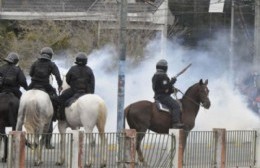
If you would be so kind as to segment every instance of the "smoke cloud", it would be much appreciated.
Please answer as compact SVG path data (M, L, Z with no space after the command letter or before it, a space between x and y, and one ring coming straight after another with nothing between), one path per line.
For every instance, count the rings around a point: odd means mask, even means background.
M189 49L179 44L175 41L166 41L162 48L162 43L159 36L150 42L145 49L145 56L141 61L137 62L128 55L126 59L125 80L125 107L131 103L141 100L148 100L153 101L153 95L151 79L155 71L155 65L158 60L163 58L167 60L169 65L168 70L169 76L174 76L185 67L192 62L192 65L185 73L178 77L175 87L179 88L183 93L190 86L202 79L204 80L208 79L209 83L208 87L210 91L209 97L211 101L211 105L210 109L206 110L201 107L196 120L194 130L211 130L214 128L224 128L231 130L251 129L260 127L260 118L248 109L245 99L234 86L233 81L230 81L229 62L230 57L228 35L224 35L221 31L213 40L202 41L197 49ZM92 68L96 78L96 94L100 95L106 102L108 109L108 117L106 127L106 132L115 132L117 127L117 104L118 70L118 55L115 47L111 45L107 45L100 49L96 50L89 54L88 65ZM73 60L64 62L64 58L63 61L58 60L54 60L59 66L64 75L69 68L73 64ZM178 94L178 98L182 98L182 94Z

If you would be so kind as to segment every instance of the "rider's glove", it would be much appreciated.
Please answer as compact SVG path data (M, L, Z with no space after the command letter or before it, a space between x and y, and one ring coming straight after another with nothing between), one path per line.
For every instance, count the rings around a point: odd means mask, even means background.
M171 83L172 85L178 80L176 79L178 78L174 77L172 78L171 79Z
M59 87L58 88L59 94L63 89L63 87L61 86Z

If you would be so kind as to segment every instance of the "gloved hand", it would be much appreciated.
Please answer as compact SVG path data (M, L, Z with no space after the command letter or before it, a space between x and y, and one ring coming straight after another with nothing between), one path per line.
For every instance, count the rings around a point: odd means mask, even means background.
M61 86L59 87L58 88L59 94L63 89L63 87Z
M173 86L174 93L176 93L180 91L178 88L174 87Z
M173 84L178 80L176 79L178 78L174 77L172 78L171 79L171 83Z

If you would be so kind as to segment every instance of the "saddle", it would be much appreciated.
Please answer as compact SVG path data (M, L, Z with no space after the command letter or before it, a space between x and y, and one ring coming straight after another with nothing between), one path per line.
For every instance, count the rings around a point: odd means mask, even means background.
M36 85L38 84L34 85L31 89L35 89L43 91L47 93L48 92L44 89L45 88L40 85Z
M155 103L156 108L160 111L161 111L165 112L170 113L170 110L166 105L162 104L159 100L155 100L154 105ZM182 105L178 100L178 102L180 106L182 111Z
M170 113L170 109L165 105L160 102L159 100L155 100L155 102L154 102L158 110L161 111L165 112Z
M68 107L72 105L70 104L72 104L80 97L85 94L87 93L77 93L75 94L65 102L65 107Z

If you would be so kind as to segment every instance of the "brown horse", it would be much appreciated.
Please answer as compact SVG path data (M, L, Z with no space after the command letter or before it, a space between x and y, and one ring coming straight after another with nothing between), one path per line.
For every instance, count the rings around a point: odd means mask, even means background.
M16 122L17 124L17 119L19 104L19 100L13 93L7 92L2 92L4 93L0 93L0 138L3 138L4 142L4 155L2 159L1 160L2 162L6 162L7 161L8 151L8 138L5 131L5 127L12 127L12 130L15 130ZM1 144L1 140L0 142Z
M131 129L135 129L136 131L141 133L145 133L148 129L157 133L161 133L165 134L168 133L171 126L171 118L169 113L165 112L159 111L154 103L146 100L142 100L131 104L125 109L125 116L127 120L128 124ZM182 105L182 121L185 125L186 138L187 138L189 131L192 130L195 124L195 119L198 113L201 103L204 108L209 109L210 105L210 101L208 97L209 91L207 87L208 81L207 79L204 84L202 79L197 83L195 84L188 88L188 89L180 101ZM138 155L139 160L144 163L144 158L140 147L142 139L144 138L145 134L138 134L137 137L136 148Z

